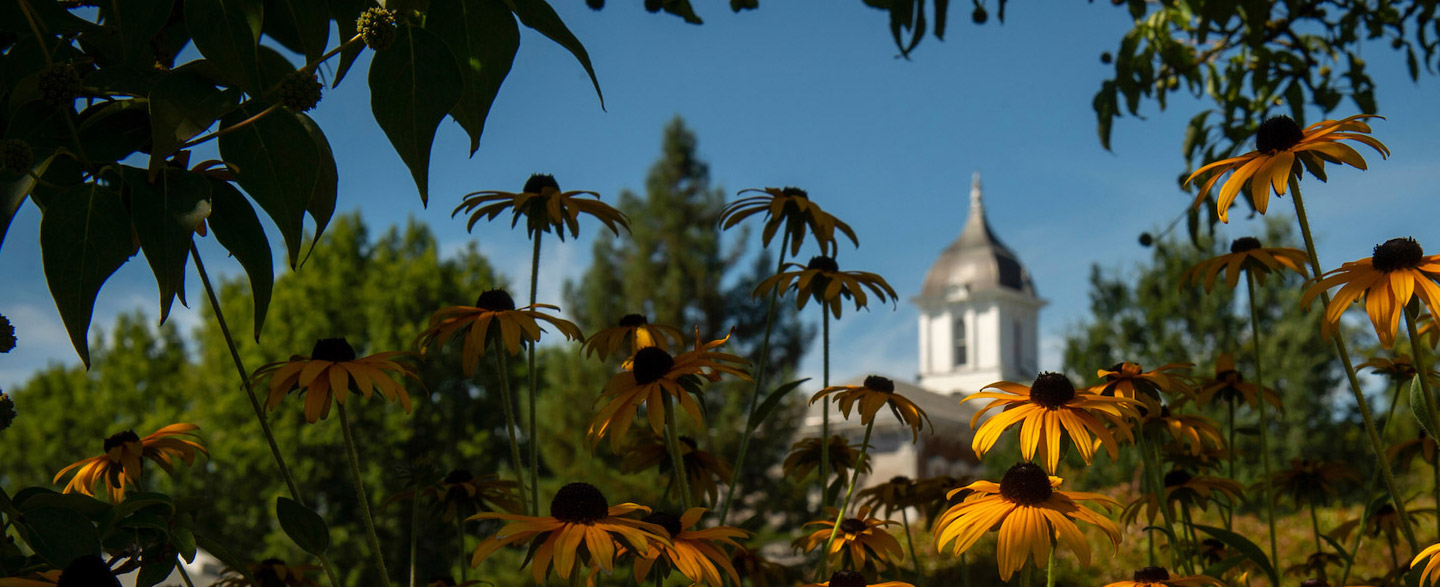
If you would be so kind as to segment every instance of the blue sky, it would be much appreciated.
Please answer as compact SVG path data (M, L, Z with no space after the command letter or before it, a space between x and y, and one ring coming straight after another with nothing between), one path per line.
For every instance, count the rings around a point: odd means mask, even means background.
M644 14L637 2L616 2L596 13L577 2L556 2L558 11L591 53L607 102L602 112L587 77L568 52L526 29L518 58L493 108L479 152L470 159L465 134L451 121L443 123L432 154L430 208L422 208L408 172L370 116L364 61L312 113L329 136L341 173L339 211L360 210L375 231L410 216L428 223L451 252L473 240L516 284L527 278L529 246L523 234L503 223L481 224L472 235L448 215L465 192L486 189L516 190L532 172L554 173L564 189L595 189L612 203L623 188L641 191L665 122L679 114L696 134L715 183L731 194L748 187L798 185L858 231L862 247L840 253L846 268L880 272L900 292L901 304L845 316L834 329L835 377L841 380L875 371L909 379L916 371L916 312L907 300L918 292L925 272L964 224L971 172L982 172L991 224L1027 265L1048 305L1041 313L1042 368L1058 368L1060 337L1086 315L1089 266L1132 268L1147 256L1136 236L1165 226L1189 200L1174 184L1184 166L1179 139L1199 104L1175 99L1166 113L1146 104L1145 118L1117 120L1111 153L1098 145L1090 99L1110 69L1098 60L1130 26L1127 12L1104 3L1010 3L1005 25L975 26L957 9L944 43L928 36L910 61L897 59L883 13L848 0L840 2L768 2L758 11L733 15L722 3L699 2L706 24L696 27L669 16ZM1395 152L1387 162L1370 155L1371 171L1335 170L1329 184L1307 182L1306 193L1326 267L1368 255L1374 243L1409 234L1440 252L1435 161L1440 160L1437 80L1408 81L1401 56L1375 44L1367 57L1378 82L1380 109L1390 120L1375 123L1375 134ZM34 370L52 362L78 363L45 286L37 242L38 211L27 205L12 226L0 255L0 310L18 326L21 348L0 358L0 387L13 388ZM158 317L154 279L137 257L101 289L93 325L109 326L118 312L139 309ZM581 273L589 258L589 238L562 244L547 240L540 299L558 302L562 280ZM197 296L190 310L178 307L172 318L187 327L209 318ZM217 272L234 274L212 242L204 245ZM1256 222L1240 216L1226 232L1238 237ZM818 346L804 367L813 374L819 367ZM602 229L593 223L582 226L582 238ZM1286 199L1271 210L1290 210ZM1353 112L1343 103L1336 116Z

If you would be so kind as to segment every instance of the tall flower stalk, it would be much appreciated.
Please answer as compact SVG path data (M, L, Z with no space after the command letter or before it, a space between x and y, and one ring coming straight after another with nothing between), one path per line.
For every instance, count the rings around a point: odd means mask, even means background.
M366 528L370 547L381 578L380 584L386 587L390 585L388 573L384 561L383 551L379 541L360 470L358 455L351 428L346 412L344 403L337 403L337 409L346 446L351 476Z
M1256 385L1262 395L1258 404L1258 411L1260 435L1263 478L1269 479L1272 475L1268 437L1268 423L1266 402L1263 397L1264 387L1262 349L1261 344L1258 308L1254 274L1247 270L1246 279L1252 330L1252 347L1255 364ZM1265 502L1271 561L1278 561L1278 553L1274 507L1270 486L1267 482L1262 488L1262 498ZM1297 198L1299 190L1298 182L1294 187Z

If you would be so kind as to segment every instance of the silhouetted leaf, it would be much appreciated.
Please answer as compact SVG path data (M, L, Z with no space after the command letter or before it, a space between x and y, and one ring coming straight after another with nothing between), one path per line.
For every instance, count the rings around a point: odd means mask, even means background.
M124 192L129 196L131 221L143 252L156 278L159 289L161 311L160 320L162 325L167 318L175 296L179 295L184 304L184 288L185 268L195 228L208 214L210 194L209 181L197 173L175 168L164 168L151 183L145 170L124 166Z
M372 110L374 117L410 170L419 191L423 204L428 204L428 171L431 147L437 127L462 96L464 81L454 57L447 46L434 33L411 26L400 26L393 45L384 51L377 52L372 59L369 74Z
M338 172L333 153L321 127L306 115L302 113L296 115L316 149L317 159L316 174L309 198L306 205L306 211L310 214L316 225L312 236L310 253L320 240L334 213L338 196Z
M40 227L40 240L44 270L51 293L77 353L88 369L89 356L87 335L96 296L103 282L136 251L128 215L117 195L108 188L93 183L74 185L58 194L42 216Z
M102 3L102 9L108 17L106 24L118 25L123 43L125 63L131 66L143 68L152 65L146 61L153 58L154 52L150 44L152 38L164 28L172 11L174 0L151 0L139 2L128 2ZM113 11L103 9L114 7Z
M236 181L276 224L286 244L291 268L298 264L303 227L303 219L312 196L325 173L321 153L298 115L282 108L247 126L222 136L218 140L221 156L227 162L233 164ZM222 119L222 124L228 126L257 114L265 106L249 103Z
M747 423L747 430L753 430L759 427L780 404L788 394L811 378L806 378L786 383L772 391L757 408Z
M308 62L316 61L325 51L329 39L330 19L326 4L321 0L294 1L290 0L264 0L264 33L294 53L303 54Z
M504 0L524 25L539 32L569 50L583 66L592 81L603 110L604 106L603 94L601 90L587 51L545 0Z
M281 496L277 500L277 517L283 530L302 550L313 555L320 556L324 554L330 543L328 528L324 520L312 510L289 498Z
M518 27L513 16L502 0L432 0L427 27L446 43L457 58L464 84L464 93L449 114L469 133L471 156L477 149L488 113L501 86L511 67L520 42Z
M150 167L153 171L159 168L164 159L176 151L180 145L206 131L221 117L238 106L240 99L239 91L231 89L221 90L198 74L177 71L162 77L154 83L149 95L150 118L152 143Z
M185 23L199 52L218 66L218 70L232 83L253 96L261 92L256 49L263 19L263 7L258 0L185 0Z
M243 195L228 182L210 178L212 212L208 222L217 241L239 262L249 278L254 304L254 336L258 342L270 301L274 282L273 255L263 228L253 208Z
M100 536L94 525L82 514L76 510L48 507L26 511L22 525L24 538L35 553L59 568L63 568L76 558L87 555L98 555L100 551Z
M356 22L359 16L367 7L367 0L327 0L330 17L335 21L339 35L339 41L343 43L347 42L357 34ZM362 44L358 44L341 51L338 64L335 71L335 78L332 83L332 87L338 86L358 56L366 47Z
M96 164L118 161L140 150L150 139L150 126L148 100L142 98L103 103L87 109L80 115L81 120L78 126L78 136L88 160Z
M1260 569L1270 580L1272 585L1281 585L1279 577L1271 562L1262 549L1245 537L1222 528L1213 527L1197 524L1191 526L1207 534L1223 543L1228 547L1244 555L1256 564Z

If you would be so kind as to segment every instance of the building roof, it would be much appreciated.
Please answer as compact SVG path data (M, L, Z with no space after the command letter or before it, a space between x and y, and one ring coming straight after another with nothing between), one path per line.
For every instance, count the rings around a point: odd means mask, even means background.
M979 173L975 172L972 181L969 215L959 237L944 250L927 274L920 294L921 298L944 299L957 289L974 292L983 290L1008 289L1030 296L1037 296L1030 275L1014 252L996 237L985 213Z

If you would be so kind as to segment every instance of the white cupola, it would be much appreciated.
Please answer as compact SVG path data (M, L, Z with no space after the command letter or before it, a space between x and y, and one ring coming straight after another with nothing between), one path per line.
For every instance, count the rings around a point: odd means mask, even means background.
M1038 311L1046 302L1037 296L1032 279L1017 255L996 237L985 214L979 172L973 175L968 217L957 239L943 250L927 274L920 295L911 300L919 307L919 382L922 387L941 393L972 393L993 382L1008 380L1028 385L1038 372Z

